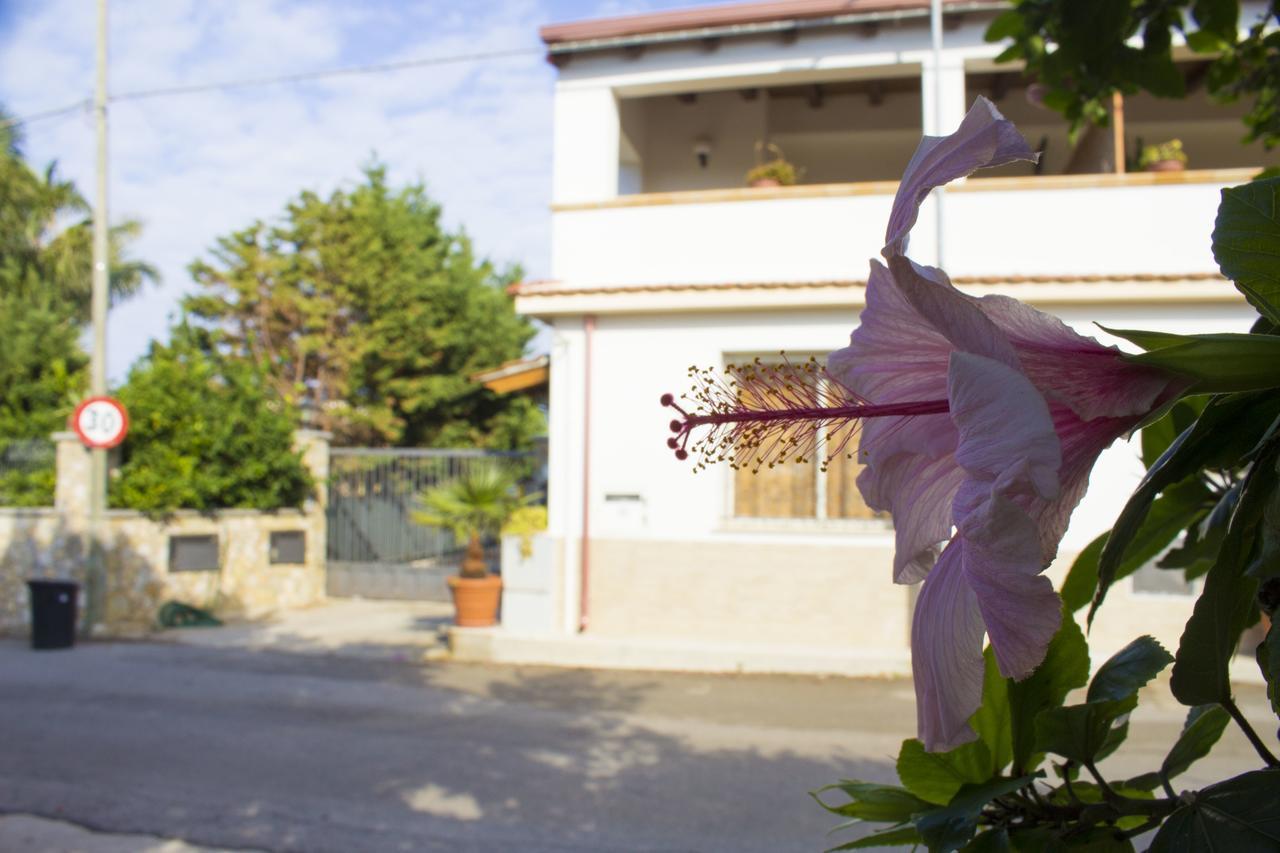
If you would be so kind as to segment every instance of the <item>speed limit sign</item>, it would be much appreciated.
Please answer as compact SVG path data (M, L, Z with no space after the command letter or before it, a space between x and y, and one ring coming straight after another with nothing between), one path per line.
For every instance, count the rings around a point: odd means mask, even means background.
M128 417L124 406L118 401L110 397L99 396L88 398L79 404L72 416L72 428L86 447L106 449L115 447L123 441L128 429Z

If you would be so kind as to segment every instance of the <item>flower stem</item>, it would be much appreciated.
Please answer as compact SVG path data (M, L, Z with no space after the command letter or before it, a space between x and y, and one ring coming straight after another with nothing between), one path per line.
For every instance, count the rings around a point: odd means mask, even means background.
M1280 767L1280 761L1269 750L1246 719L1232 698L1228 697L1220 703L1242 730L1258 754L1269 767Z

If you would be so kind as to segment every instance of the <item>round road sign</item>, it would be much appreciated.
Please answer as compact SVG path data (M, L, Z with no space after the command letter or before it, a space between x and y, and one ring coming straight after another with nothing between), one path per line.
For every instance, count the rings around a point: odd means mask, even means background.
M128 428L128 415L123 405L118 401L109 397L100 396L89 398L81 402L72 415L72 428L86 446L93 448L109 449L119 445L125 438Z

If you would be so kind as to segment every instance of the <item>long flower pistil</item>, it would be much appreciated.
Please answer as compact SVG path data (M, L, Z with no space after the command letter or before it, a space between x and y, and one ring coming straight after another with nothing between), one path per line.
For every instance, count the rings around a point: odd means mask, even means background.
M813 357L797 365L789 361L784 354L777 364L757 358L744 364L727 364L722 374L710 368L689 367L692 388L677 400L672 394L664 394L659 402L681 414L670 423L668 446L681 461L696 453L695 472L718 462L728 462L732 468L755 472L789 462L819 464L824 471L836 457L854 455L847 449L863 419L879 417L907 417L947 413L950 405L943 399L877 405L863 398L833 376ZM693 433L704 426L707 431L695 438Z

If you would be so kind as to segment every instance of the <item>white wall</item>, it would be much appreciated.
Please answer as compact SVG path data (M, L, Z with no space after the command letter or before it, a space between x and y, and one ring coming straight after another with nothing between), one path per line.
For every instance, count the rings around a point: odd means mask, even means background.
M675 283L850 280L866 278L868 258L878 255L892 201L892 187L881 187L878 193L836 196L785 197L557 211L553 217L552 277L569 284L593 286ZM1222 183L981 191L976 177L962 190L948 191L946 198L946 268L951 275L1062 275L1132 273L1195 273L1216 271L1209 243ZM921 261L932 261L937 234L927 202L912 238L912 255Z
M591 631L607 636L662 637L693 642L811 644L864 657L856 672L901 672L911 605L910 593L890 582L893 540L888 524L796 521L738 520L731 517L732 469L722 464L696 474L690 461L679 462L665 444L672 413L657 402L663 393L686 391L689 366L723 366L726 354L790 352L823 354L844 345L857 322L856 310L678 315L616 315L599 317L593 337L590 453ZM552 535L564 537L567 549L562 569L566 587L575 595L579 584L583 447L579 387L568 392L562 383L580 369L581 327L557 321L557 341L572 341L560 374L553 371L553 439ZM1186 332L1247 330L1253 313L1242 301L1238 304L1073 306L1055 312L1083 333L1114 343L1092 324ZM1080 549L1109 526L1142 474L1137 442L1120 441L1102 455L1093 473L1089 492L1073 517L1051 575L1058 582ZM1092 633L1098 661L1132 639L1136 630L1148 631L1175 648L1192 599L1135 594L1123 583ZM576 629L577 598L564 630Z

